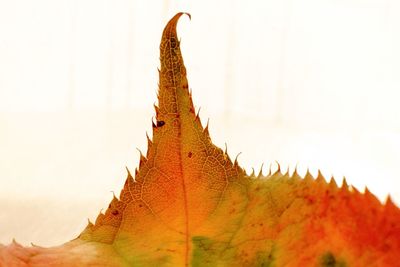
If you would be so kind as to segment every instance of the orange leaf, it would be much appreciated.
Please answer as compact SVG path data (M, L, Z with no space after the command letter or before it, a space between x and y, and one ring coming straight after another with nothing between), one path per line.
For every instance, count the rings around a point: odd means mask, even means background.
M119 198L114 197L105 213L99 215L94 224L90 223L79 237L61 246L53 248L32 247L27 249L14 242L8 246L0 246L0 266L208 266L397 266L400 258L400 211L389 199L384 206L367 190L364 194L349 189L346 183L339 189L333 179L328 184L320 172L315 180L309 173L302 179L296 172L291 176L278 171L266 177L246 174L236 161L232 162L227 153L212 144L207 127L203 128L193 105L176 31L177 21L185 13L178 13L169 22L164 30L160 47L161 64L156 121L153 125L153 139L148 141L148 150L146 156L141 155L139 166L134 179L128 170L128 176Z

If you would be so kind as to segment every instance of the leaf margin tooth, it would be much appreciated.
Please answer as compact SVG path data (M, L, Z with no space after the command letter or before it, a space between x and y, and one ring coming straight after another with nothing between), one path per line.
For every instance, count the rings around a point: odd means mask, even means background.
M333 175L332 174L329 182L329 187L334 190L338 189L338 186L335 179Z
M314 181L314 177L312 175L309 170L309 169L308 167L305 175L303 179L305 182L312 182Z
M347 182L347 180L345 176L343 176L341 189L347 191L349 191L349 186Z
M257 177L259 180L262 176L263 178L263 169L264 163L262 163L258 174Z
M327 183L324 176L323 175L320 169L318 169L318 173L316 179L314 180L318 183L323 184L327 184Z

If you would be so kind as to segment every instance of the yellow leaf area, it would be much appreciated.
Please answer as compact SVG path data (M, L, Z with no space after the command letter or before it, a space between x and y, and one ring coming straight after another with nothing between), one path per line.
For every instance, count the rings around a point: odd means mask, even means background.
M169 22L163 32L160 48L161 65L159 79L158 102L152 140L148 139L148 150L146 156L142 156L134 177L129 173L119 198L114 197L105 213L101 213L94 224L89 224L79 237L59 247L49 248L33 247L25 248L15 243L0 247L0 266L327 266L400 266L400 210L388 199L384 206L367 190L363 195L344 182L340 189L332 178L328 184L320 173L316 179L308 173L303 179L296 172L291 175L278 172L265 176L247 175L236 161L232 162L227 153L212 144L207 127L203 127L193 105L176 31L176 24L183 13L178 13Z

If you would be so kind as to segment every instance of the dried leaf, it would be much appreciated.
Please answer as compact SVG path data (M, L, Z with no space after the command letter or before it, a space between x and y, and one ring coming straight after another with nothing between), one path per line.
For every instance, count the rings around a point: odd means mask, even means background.
M384 206L367 190L365 194L349 190L345 181L340 191L332 178L329 184L321 173L314 179L308 171L304 180L295 171L292 176L279 170L265 177L252 175L247 176L236 160L232 162L226 152L212 144L207 127L203 128L193 105L176 31L176 24L183 13L179 13L169 21L164 31L160 46L161 64L156 121L153 125L153 139L148 138L148 150L146 156L141 154L139 165L134 177L129 173L119 198L114 197L105 213L100 213L93 225L90 221L79 237L61 246L52 248L31 247L25 248L14 242L8 246L0 246L0 266L321 266L397 266L400 258L400 210L389 199Z

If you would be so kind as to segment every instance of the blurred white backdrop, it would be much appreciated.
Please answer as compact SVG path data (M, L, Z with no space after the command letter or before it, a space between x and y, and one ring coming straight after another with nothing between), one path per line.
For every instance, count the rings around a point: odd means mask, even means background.
M0 243L8 243L14 238L23 244L56 245L73 238L85 227L88 218L94 220L101 209L107 207L114 191L118 196L126 177L125 165L133 170L138 164L138 148L146 152L146 130L151 136L151 119L157 91L159 43L164 24L178 11L191 12L192 20L182 18L178 29L195 105L201 108L203 123L210 117L210 130L214 143L223 148L226 142L232 158L240 152L239 162L248 171L279 162L283 169L297 166L303 175L308 167L314 175L319 168L326 177L335 176L340 185L344 174L350 184L362 191L365 185L383 201L389 193L396 202L400 203L400 71L400 2L395 0L326 0L202 1L64 0L0 1Z

